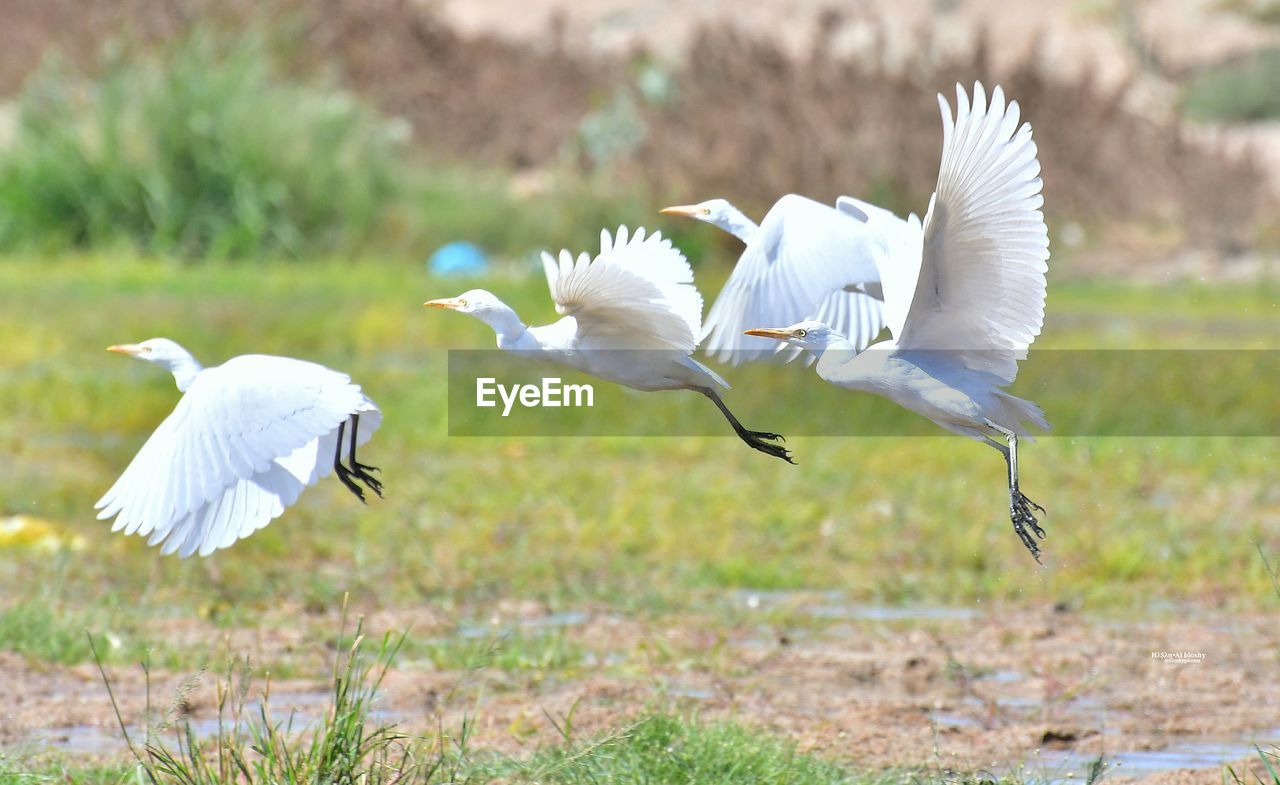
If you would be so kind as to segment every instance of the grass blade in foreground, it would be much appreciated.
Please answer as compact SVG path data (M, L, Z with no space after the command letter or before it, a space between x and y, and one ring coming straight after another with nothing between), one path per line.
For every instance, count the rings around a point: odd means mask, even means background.
M349 646L345 645L345 617L335 660L331 703L319 726L294 729L294 715L281 722L273 717L270 705L270 687L267 683L256 714L245 711L250 683L248 662L231 659L218 688L218 716L216 737L202 739L188 719L175 726L173 746L152 731L150 715L147 720L146 741L141 750L131 737L95 646L93 651L126 742L146 778L154 784L179 783L198 785L232 782L257 783L335 782L377 784L396 782L459 781L446 764L463 756L447 753L443 744L433 747L424 739L403 734L392 724L372 721L372 713L380 685L406 636L386 635L370 662L361 618Z

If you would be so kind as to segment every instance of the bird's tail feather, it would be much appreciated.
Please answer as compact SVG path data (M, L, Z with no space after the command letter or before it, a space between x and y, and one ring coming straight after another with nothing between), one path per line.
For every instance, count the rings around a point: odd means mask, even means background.
M997 396L1003 410L1001 418L1005 424L1026 441L1032 441L1029 425L1040 431L1048 431L1051 427L1042 409L1035 403L1015 396L1004 391L998 391Z
M726 389L731 389L729 383L721 376L713 370L704 364L690 357L687 356L680 358L680 362L687 367L697 372L705 374L722 387Z

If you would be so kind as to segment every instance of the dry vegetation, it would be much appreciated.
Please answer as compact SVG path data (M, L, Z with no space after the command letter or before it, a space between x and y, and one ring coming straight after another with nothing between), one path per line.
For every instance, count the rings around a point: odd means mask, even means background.
M960 61L934 62L927 55L905 73L884 68L875 57L856 60L829 54L827 41L842 20L830 13L805 59L792 58L774 45L724 28L702 31L680 63L657 63L640 51L625 59L590 53L552 28L542 48L491 37L464 37L447 27L426 5L408 0L281 0L271 18L286 21L280 51L288 52L291 68L332 67L346 84L412 124L419 147L447 159L517 170L543 170L569 164L582 171L604 170L612 183L645 188L657 198L693 199L722 193L758 212L782 192L797 191L828 199L840 193L857 193L903 209L922 209L935 177L938 126L933 94L948 82L999 79L1035 122L1051 213L1092 224L1135 223L1177 240L1230 253L1251 246L1267 209L1262 178L1251 162L1188 139L1177 118L1155 120L1128 109L1125 87L1104 90L1093 78L1060 81L1036 55L1007 73L994 74L984 47ZM169 4L158 14L151 3L40 3L23 0L0 39L0 89L14 90L37 57L32 42L44 40L81 59L99 47L104 30L128 29L135 40L167 39L213 11L215 4L201 0ZM604 116L602 135L617 134L606 160L584 153L584 117ZM217 17L236 24L264 22L245 4L216 6ZM656 97L636 76L647 71L669 87ZM938 50L924 32L917 50Z

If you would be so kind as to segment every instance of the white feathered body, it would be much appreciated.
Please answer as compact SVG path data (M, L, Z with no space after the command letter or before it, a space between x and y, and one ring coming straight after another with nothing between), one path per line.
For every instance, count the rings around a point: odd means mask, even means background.
M278 356L244 355L199 372L175 408L150 437L111 489L96 503L100 519L116 518L112 530L148 537L148 544L165 543L161 553L207 554L230 545L267 525L297 500L301 492L331 472L340 426L354 414L360 415L357 445L367 443L382 419L379 409L346 375L314 363Z
M946 351L900 350L892 340L875 344L857 355L850 351L826 351L818 362L816 370L822 379L839 386L881 395L955 433L982 441L990 432L984 424L989 421L1024 437L1030 436L1029 424L1041 430L1049 428L1041 409L1033 403L1013 396L1001 388L1002 380L988 373L973 370L955 353Z
M569 367L598 378L641 391L655 391L720 386L728 386L720 376L682 351L662 348L621 348L613 341L580 329L576 317L567 316L552 324L528 328L523 339L505 344L499 342L499 347L516 354Z

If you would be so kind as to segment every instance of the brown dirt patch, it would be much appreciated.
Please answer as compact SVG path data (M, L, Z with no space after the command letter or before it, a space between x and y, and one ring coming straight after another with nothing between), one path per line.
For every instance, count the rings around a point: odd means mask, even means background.
M650 622L600 612L564 630L566 638L598 656L564 670L438 671L421 661L404 661L387 678L382 706L407 727L424 732L457 727L465 715L474 721L476 746L515 751L559 740L552 721L573 711L578 734L612 730L646 711L673 706L696 709L703 718L730 717L791 737L803 748L871 767L929 764L970 771L1024 761L1035 770L1037 755L1092 755L1163 749L1209 741L1280 742L1280 657L1274 618L1202 611L1190 618L1135 622L1095 619L1071 612L1010 607L977 618L906 622L842 621L816 629L782 627L749 619L733 625L698 619ZM0 700L7 708L0 729L0 745L40 736L51 728L112 725L111 711L93 666L54 667L0 654ZM141 716L146 691L138 669L112 668L118 698L130 722ZM295 696L305 715L325 681L297 679L273 684L272 705L286 712ZM209 677L182 701L179 712L198 721L215 713ZM1219 768L1149 774L1160 783L1221 782ZM155 677L152 701L163 708L185 679L175 673ZM402 610L379 621L431 628L435 615ZM1201 651L1204 660L1180 665L1151 657L1153 651ZM513 605L501 614L504 623L536 618L538 608ZM240 640L272 640L273 629L240 634ZM263 649L286 655L296 640Z

